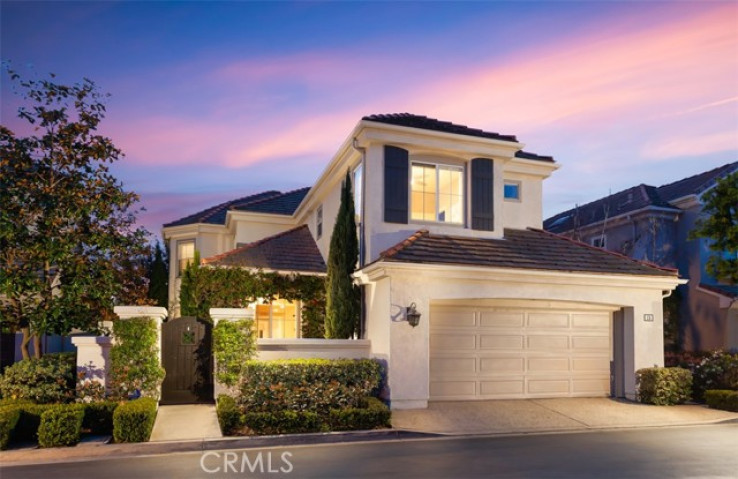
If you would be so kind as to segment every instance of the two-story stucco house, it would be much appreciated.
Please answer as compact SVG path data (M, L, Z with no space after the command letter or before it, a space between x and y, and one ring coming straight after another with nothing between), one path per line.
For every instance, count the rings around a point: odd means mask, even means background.
M340 196L341 183L347 171L353 174L361 256L355 276L363 291L362 338L370 341L371 355L386 362L388 370L387 394L393 408L423 408L431 400L455 400L616 395L635 397L635 370L663 363L662 298L682 282L674 270L650 265L542 231L542 182L559 167L552 158L525 152L517 138L409 114L371 115L358 121L313 187L284 193L270 191L225 203L165 225L163 232L172 249L171 283L174 296L181 267L198 249L208 264L311 274L323 273ZM277 300L277 304L255 305L260 338L299 336L299 305ZM405 321L411 305L422 315L416 328Z
M689 283L678 288L678 292L681 345L685 350L705 350L738 348L738 287L721 284L706 271L706 263L711 254L708 240L688 238L697 220L703 213L703 195L717 184L718 180L738 171L738 161L658 187L642 184L558 214L544 221L544 228L549 231L632 257L639 260L648 261L662 266L678 268L681 277L688 278Z

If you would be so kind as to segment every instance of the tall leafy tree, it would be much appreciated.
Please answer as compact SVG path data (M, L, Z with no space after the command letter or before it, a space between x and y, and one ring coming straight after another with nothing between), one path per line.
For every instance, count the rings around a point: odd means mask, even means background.
M156 305L162 307L168 307L168 281L169 277L168 270L168 258L159 241L157 241L149 258L147 266L148 290L147 296Z
M325 334L326 338L341 339L349 338L359 330L360 307L360 294L359 289L353 282L352 274L356 268L359 250L355 218L355 211L350 176L348 171L341 190L341 201L331 239L327 265L326 303Z
M146 301L145 261L147 252L146 231L135 226L137 194L125 191L109 170L109 166L123 155L110 139L96 132L105 114L104 96L89 79L70 86L57 83L53 75L45 80L25 80L8 68L8 75L24 101L18 112L20 128L30 131L26 136L17 135L6 126L0 125L0 277L0 319L4 325L23 332L22 352L24 357L29 357L28 345L33 337L35 356L41 355L39 336L45 334L68 334L72 329L95 330L100 320L112 318L112 307L117 303L141 304Z
M738 284L738 172L734 172L718 181L715 187L705 193L703 197L704 204L703 209L705 217L699 220L691 235L692 238L705 238L710 240L709 249L713 252L707 264L707 269L709 273L719 280L731 284Z

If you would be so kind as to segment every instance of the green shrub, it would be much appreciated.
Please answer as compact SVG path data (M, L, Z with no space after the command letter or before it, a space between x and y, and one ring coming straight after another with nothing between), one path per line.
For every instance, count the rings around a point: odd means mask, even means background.
M378 399L374 397L370 397L365 399L363 407L336 409L332 409L329 414L328 420L331 431L354 430L363 430L379 428L390 427L390 423L391 413L388 407Z
M39 360L34 358L20 361L6 368L0 382L0 393L4 398L21 399L28 399L40 404L68 402L74 399L75 395L76 371L76 353L56 353L43 355Z
M83 419L85 414L83 408L75 404L66 404L64 405L55 405L44 411L40 418L40 425L38 431L38 438L39 446L44 448L48 447L71 446L76 444L80 441Z
M318 414L313 412L305 411L297 411L283 410L272 412L247 412L242 415L242 424L257 435L266 435L299 433L318 432L326 430Z
M0 409L0 450L6 449L9 443L19 419L21 411L15 407L5 407Z
M116 339L116 343L111 349L111 392L114 397L127 398L138 391L142 397L159 398L159 390L165 374L159 363L159 351L157 325L154 319L142 317L115 321L113 325L113 333Z
M145 442L149 440L156 416L157 410L157 401L152 398L142 398L120 404L115 410L113 414L113 435L115 442L119 443L128 442Z
M216 408L220 427L223 435L236 435L239 429L243 426L242 421L241 413L236 403L234 398L226 395L220 395L217 399Z
M706 390L704 394L705 400L709 407L714 409L718 409L735 412L738 412L738 391L728 390Z
M248 413L271 412L278 410L311 411L326 417L330 410L347 407L357 407L363 397L370 396L378 389L381 377L381 367L378 362L369 359L355 360L300 359L295 360L261 361L250 361L244 364L242 372L241 396L237 400Z
M710 389L721 390L738 390L738 353L730 353L723 351L714 351L712 354L702 360L695 370L694 375L694 398L699 401L703 400L705 391Z
M82 428L94 434L112 434L113 428L113 418L114 412L120 403L116 401L101 401L99 402L93 402L79 405L84 409L84 418Z
M18 410L20 414L13 436L14 441L37 441L37 435L41 420L41 415L48 409L56 405L50 404L36 404L24 401L21 401L14 405L8 405L0 407L1 410L12 409Z
M213 354L216 366L215 377L221 383L231 387L236 386L241 376L244 363L253 357L256 351L256 344L252 320L245 319L237 321L219 321L212 330L213 346Z
M646 368L636 371L636 378L638 389L638 397L641 403L659 405L670 405L681 404L690 399L692 382L692 373L688 370L681 368L668 368L655 367L651 368Z

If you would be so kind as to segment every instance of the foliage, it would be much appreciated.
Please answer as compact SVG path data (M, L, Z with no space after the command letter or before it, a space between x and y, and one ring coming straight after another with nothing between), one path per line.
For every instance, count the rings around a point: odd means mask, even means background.
M636 379L638 390L638 397L641 403L660 405L670 405L681 404L689 400L691 395L692 379L692 374L689 370L681 368L668 368L654 367L652 368L646 368L636 371Z
M707 264L707 271L718 280L731 284L738 284L738 171L719 180L714 188L707 191L702 198L704 203L703 212L707 216L698 220L695 228L690 234L690 239L705 238L710 240L709 248L713 253Z
M278 410L311 411L326 415L330 409L359 406L361 398L371 395L378 390L381 377L381 367L377 361L366 359L359 360L295 359L297 360L250 361L245 364L242 371L241 395L237 400L247 412L267 412Z
M699 401L703 399L705 391L711 389L738 390L738 353L731 353L719 350L714 352L709 356L704 358L696 368L694 372L694 398Z
M36 404L23 401L19 401L14 404L10 404L0 407L0 410L14 409L19 411L20 415L17 424L13 433L13 440L18 441L36 441L38 429L41 421L41 415L48 409L55 406L55 404Z
M331 409L328 418L331 431L356 430L364 430L387 427L390 427L391 412L387 406L377 398L373 397L364 398L362 407L355 407L339 409Z
M97 380L92 380L80 377L76 387L76 401L79 403L91 403L105 400L106 394L105 386ZM85 372L80 372L78 376L84 376Z
M20 409L13 407L0 407L0 450L6 449L11 439L14 430L18 422L21 413Z
M126 191L110 172L110 165L123 155L110 139L99 134L97 130L105 115L105 97L90 79L71 86L55 83L53 75L47 80L22 80L16 72L8 70L9 76L26 104L18 109L18 117L29 125L32 134L23 137L0 125L0 277L0 292L6 299L0 303L1 327L23 331L22 353L28 358L28 344L32 337L37 345L41 334L67 334L74 328L95 332L99 321L113 317L113 305L117 301L129 304L145 301L146 287L143 271L147 232L135 225L137 195ZM34 348L37 358L41 355L40 348Z
M113 418L114 412L120 403L117 401L99 401L78 405L84 409L84 417L82 426L83 430L88 430L94 434L111 434L113 430Z
M116 342L110 351L111 367L110 375L111 381L111 392L114 397L126 398L130 395L138 393L142 396L158 398L165 372L159 363L159 350L157 325L155 320L143 317L122 320L118 320L113 323L113 332Z
M147 442L150 438L157 412L157 401L152 398L142 398L123 403L116 408L113 414L113 436L116 443L133 442Z
M23 399L28 399L38 403L50 403L67 402L73 400L75 395L75 387L76 353L57 353L46 355L39 359L33 358L22 360L6 368L3 376L0 380L0 392L4 398Z
M360 291L353 281L352 274L356 268L359 254L355 220L355 211L350 176L347 171L341 192L341 201L331 238L327 264L326 299L325 338L346 339L359 334L360 304Z
M665 351L665 366L670 367L680 367L688 369L694 373L697 367L703 359L711 355L713 353L700 351L682 351L678 352L670 351Z
M736 412L738 412L738 391L732 390L707 390L704 394L705 401L710 408Z
M199 252L195 253L196 258L183 272L179 298L181 315L211 320L209 313L210 308L243 308L261 298L272 299L278 297L291 301L303 300L303 324L306 319L312 323L323 320L325 295L325 283L323 278L318 276L286 275L272 272L254 271L238 268L214 267L200 267L199 262Z
M314 412L304 411L281 410L272 412L247 412L242 415L242 423L245 427L247 431L257 435L268 435L298 433L320 432L326 430L318 414Z
M40 447L48 447L71 446L77 444L81 437L81 431L83 419L85 414L83 408L73 404L66 405L55 405L49 408L41 415L38 433L38 440Z
M168 258L159 241L157 241L147 261L147 267L148 289L147 296L155 306L164 307L168 307L168 289L169 273Z
M255 355L256 347L253 326L253 321L244 319L237 321L219 321L213 329L213 353L216 363L215 375L217 380L224 385L231 387L235 386L241 377L243 365Z
M680 324L680 312L682 301L682 297L681 288L676 288L671 295L663 300L664 324L664 342L665 350L670 351L678 351L681 347Z
M216 404L216 409L220 427L223 435L237 435L242 425L240 410L236 403L235 399L226 395L219 395Z

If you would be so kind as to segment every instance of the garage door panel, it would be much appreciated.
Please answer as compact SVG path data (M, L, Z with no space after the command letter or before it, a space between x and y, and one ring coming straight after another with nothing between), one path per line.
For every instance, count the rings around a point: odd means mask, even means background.
M524 326L524 321L525 317L524 313L520 312L515 313L511 312L480 312L480 325L485 328L520 328Z
M442 351L475 350L476 348L476 336L473 334L434 334L432 333L430 337L430 346L433 350Z
M480 349L485 350L494 349L498 349L502 350L506 349L521 350L523 349L524 339L524 335L500 335L482 334L480 337Z
M509 380L487 381L480 381L480 394L489 396L500 395L522 395L525 391L525 383L523 379L518 380Z
M596 358L574 358L572 361L572 369L576 372L610 372L610 362L609 357L598 357Z
M577 350L586 349L597 349L595 350L609 349L610 340L609 336L573 336L572 341L573 349Z
M476 366L477 362L476 358L472 357L470 358L435 358L431 359L430 369L438 373L443 373L452 372L461 375L473 375L477 373Z
M554 336L550 335L532 335L528 337L528 349L533 350L547 351L556 350L563 350L569 348L569 336L558 335Z
M569 328L569 313L529 313L528 318L528 327L535 329L536 328Z
M523 358L480 358L480 373L487 374L522 374L525 370L525 362Z
M576 328L600 330L604 330L609 331L610 325L610 317L609 313L603 313L576 313L572 314L572 326Z
M472 310L455 310L447 308L441 308L437 309L434 309L432 321L436 327L449 327L453 328L460 327L470 327L472 328L476 326L475 312Z
M558 372L568 372L570 368L569 358L533 358L528 360L528 371L532 373L549 371Z

